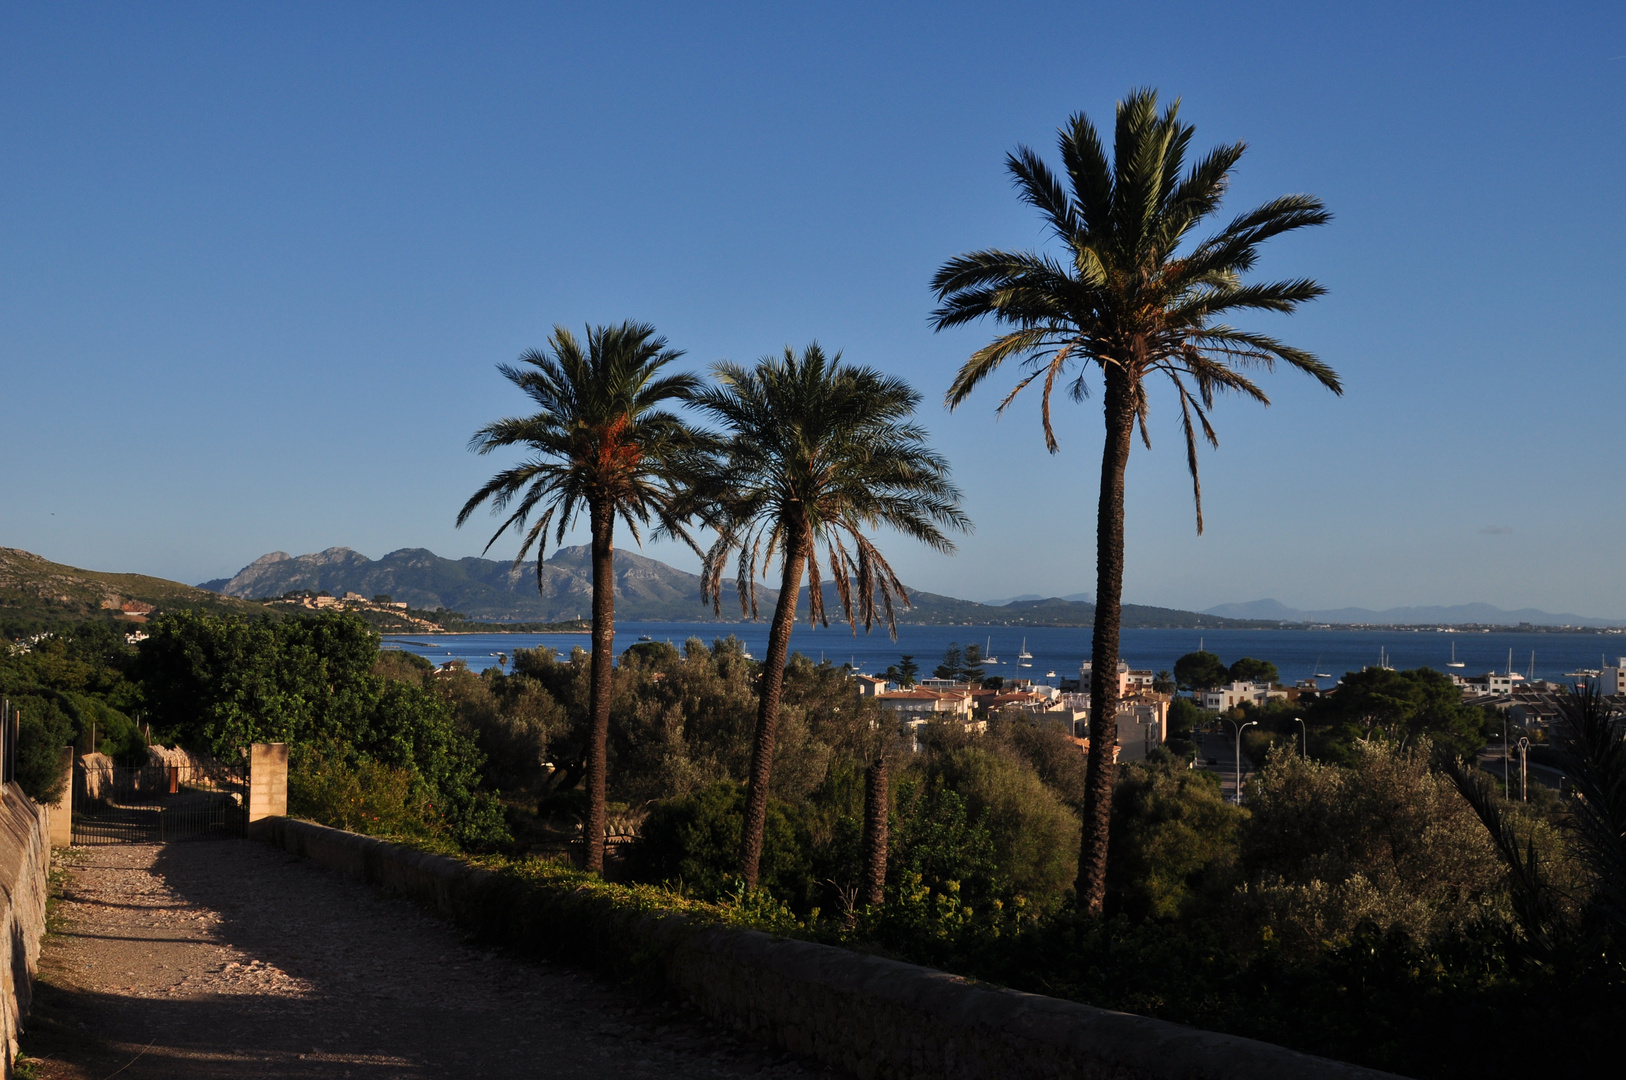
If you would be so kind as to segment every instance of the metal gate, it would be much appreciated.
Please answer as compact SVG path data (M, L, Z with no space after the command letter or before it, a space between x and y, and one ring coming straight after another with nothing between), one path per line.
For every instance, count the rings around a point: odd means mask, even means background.
M248 811L247 763L124 766L79 760L75 765L72 810L72 840L73 844L156 843L193 839L240 837L245 835Z

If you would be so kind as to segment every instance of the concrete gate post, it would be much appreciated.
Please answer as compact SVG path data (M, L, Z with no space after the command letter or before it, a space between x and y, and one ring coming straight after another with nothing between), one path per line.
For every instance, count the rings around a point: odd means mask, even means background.
M74 779L74 764L75 752L73 746L64 746L61 751L60 760L61 791L57 799L48 808L49 843L51 847L69 847L72 842L72 810Z
M247 829L249 837L257 837L265 828L256 824L266 819L287 816L287 800L288 751L285 743L257 743L252 745L250 752L249 798Z

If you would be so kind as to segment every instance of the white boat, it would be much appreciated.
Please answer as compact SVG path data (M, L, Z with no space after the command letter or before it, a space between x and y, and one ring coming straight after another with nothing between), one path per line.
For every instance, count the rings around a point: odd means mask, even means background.
M1018 667L1032 667L1032 654L1027 651L1024 637L1018 656Z
M985 646L982 662L987 665L1000 665L1001 661L996 657L991 654L991 637L989 637Z
M1465 667L1465 663L1457 660L1455 652L1455 644L1453 640L1452 645L1452 659L1448 662L1447 667L1452 668L1461 668Z
M1053 670L1046 672L1046 678L1055 678L1057 673Z

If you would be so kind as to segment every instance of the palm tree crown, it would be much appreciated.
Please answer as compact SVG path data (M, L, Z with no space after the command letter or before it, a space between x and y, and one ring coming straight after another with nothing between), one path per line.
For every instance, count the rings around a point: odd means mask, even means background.
M1181 175L1193 128L1178 121L1178 100L1159 115L1155 91L1136 91L1117 107L1114 156L1110 162L1094 125L1080 112L1058 134L1067 187L1030 148L1020 147L1006 159L1021 199L1039 210L1064 250L1065 259L1030 252L978 251L953 258L940 269L931 283L941 304L931 318L939 330L989 316L1014 328L974 353L953 380L946 399L952 409L1005 360L1020 356L1029 370L998 406L1001 413L1021 390L1043 375L1042 420L1047 449L1058 450L1050 418L1050 394L1061 379L1077 401L1088 395L1087 371L1098 367L1106 381L1126 383L1133 417L1148 448L1146 376L1157 372L1170 378L1180 405L1199 534L1203 525L1197 458L1198 431L1214 447L1218 439L1207 417L1217 391L1235 391L1267 405L1270 399L1244 371L1286 362L1341 395L1338 375L1314 355L1268 336L1216 321L1229 313L1250 310L1289 312L1326 291L1308 278L1245 285L1241 277L1256 264L1259 244L1282 233L1328 222L1331 216L1313 195L1285 195L1239 216L1219 232L1181 250L1196 227L1217 210L1245 146L1241 143L1216 148Z
M543 578L542 556L550 523L559 543L581 512L601 503L619 517L639 540L639 526L656 519L660 531L682 536L683 529L672 508L697 445L692 431L674 414L659 408L665 402L685 399L701 385L693 374L661 374L661 369L681 355L648 325L628 322L619 326L590 328L586 352L569 329L557 325L550 339L552 354L528 349L514 365L498 365L503 375L527 394L541 410L532 416L504 418L482 427L470 441L470 448L483 455L505 447L522 446L532 452L528 459L498 473L467 501L456 518L459 527L488 499L495 514L515 507L486 544L486 551L510 528L524 531L515 566L535 547L539 588ZM539 507L545 508L527 531L526 524Z
M947 461L927 446L925 429L908 421L921 397L902 380L827 358L816 343L798 357L788 347L782 358L765 357L751 370L726 362L713 366L716 385L696 393L692 404L724 423L727 432L722 471L727 483L724 523L703 564L703 595L720 611L721 583L731 553L736 554L736 581L742 612L757 616L755 584L758 571L793 552L807 560L810 623L827 623L817 553L823 546L835 591L849 624L862 620L867 632L882 617L895 635L895 598L908 604L907 591L866 532L886 526L942 552L954 550L943 529L965 530L969 521L958 507L959 491L949 480Z

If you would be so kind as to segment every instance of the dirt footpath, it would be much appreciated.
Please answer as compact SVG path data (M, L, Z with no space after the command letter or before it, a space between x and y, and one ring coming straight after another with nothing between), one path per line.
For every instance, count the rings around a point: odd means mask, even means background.
M739 1042L690 1012L649 1003L566 969L476 948L451 927L404 900L340 877L266 846L239 840L82 848L58 854L67 875L41 962L41 983L23 1047L39 1077L78 1080L184 1078L658 1077L831 1076L819 1064Z

